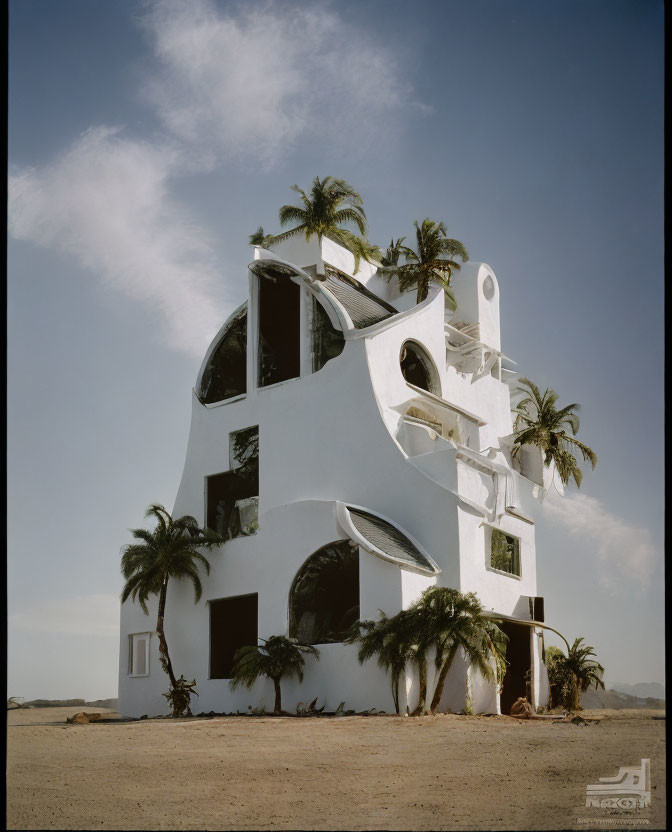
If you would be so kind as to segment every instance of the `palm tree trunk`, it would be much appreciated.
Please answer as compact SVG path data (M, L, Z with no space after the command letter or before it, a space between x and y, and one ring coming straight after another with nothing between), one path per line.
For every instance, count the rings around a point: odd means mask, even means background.
M413 713L414 716L423 715L426 711L427 683L427 667L426 656L422 655L417 662L419 674L419 698L417 706Z
M429 285L427 279L423 279L418 283L416 299L416 304L418 304L427 298Z
M157 622L156 628L159 641L159 648L160 660L163 670L168 674L171 684L171 688L175 687L176 681L168 651L167 643L164 631L164 620L167 589L167 577L162 584L159 600Z
M281 695L280 678L273 678L274 687L275 693L274 714L281 714Z
M399 696L399 690L400 678L401 674L393 671L392 676L392 692L396 715L400 715Z
M430 706L430 712L433 716L437 708L441 699L447 674L451 666L458 647L456 646L450 648L448 655L440 670L435 689Z

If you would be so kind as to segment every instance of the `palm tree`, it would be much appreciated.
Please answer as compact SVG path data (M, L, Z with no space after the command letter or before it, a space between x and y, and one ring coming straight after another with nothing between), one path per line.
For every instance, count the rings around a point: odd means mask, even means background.
M435 663L438 675L430 707L430 713L434 714L441 700L446 678L457 652L461 649L469 665L477 668L486 680L501 683L504 673L507 636L499 629L495 620L484 615L482 606L474 593L463 594L452 588L432 587L424 592L418 604L430 634L427 639L435 645Z
M259 226L257 230L253 234L249 235L249 241L250 245L255 245L265 247L271 244L274 238L273 235L268 235L264 234L263 226Z
M300 196L303 206L285 205L280 208L279 217L282 227L291 222L299 223L294 227L275 236L272 241L277 242L296 236L304 235L307 242L312 236L317 235L319 243L324 235L349 248L352 243L352 233L341 227L348 224L354 224L363 236L366 231L366 217L363 209L361 196L344 180L328 176L321 180L317 177L314 179L310 195L296 185L291 186Z
M597 462L597 455L586 445L574 438L579 429L579 419L575 411L579 410L579 404L574 403L557 410L556 405L558 394L548 387L542 395L536 384L525 378L520 378L520 387L515 391L523 396L512 411L516 414L514 429L516 431L514 453L518 454L524 444L537 445L544 453L547 468L554 461L563 485L566 485L572 476L578 488L581 484L582 474L573 452L578 450L582 455L584 461L589 460L594 469ZM571 432L571 437L567 432L568 428Z
M250 689L260 676L265 676L273 680L275 693L274 714L281 714L281 691L280 682L282 678L296 676L299 682L303 682L304 655L311 655L319 659L319 651L313 646L299 644L295 639L290 639L284 636L271 636L268 640L261 639L262 644L242 647L236 651L229 684L232 689L242 685Z
M408 614L404 611L389 619L381 610L379 621L366 620L355 622L345 643L359 643L358 658L360 665L377 654L377 663L380 668L390 673L393 700L396 714L400 715L399 686L402 675L408 663L417 660L417 650L413 642Z
M443 286L449 308L456 309L457 305L454 295L449 287L453 269L459 271L461 267L456 258L461 258L463 262L470 258L463 244L457 240L447 238L446 226L443 222L437 223L427 218L420 224L415 220L417 251L401 244L404 238L400 238L387 249L386 256L390 263L379 270L388 280L396 276L399 282L399 288L402 293L416 288L416 302L419 303L427 297L430 283L436 282ZM399 266L398 259L403 254L406 262Z
M401 237L396 240L392 239L385 251L380 261L382 265L388 267L397 265L400 256L405 248L403 244L405 237Z
M431 587L425 591L416 603L391 618L382 613L378 621L359 621L354 626L347 641L360 643L358 657L361 663L377 654L380 667L390 672L396 710L399 714L398 693L399 681L407 665L412 662L418 668L419 682L418 703L412 715L426 714L427 688L427 655L430 648L435 648L435 661L438 675L430 706L430 713L435 713L440 701L447 675L458 649L462 648L469 663L478 668L486 679L501 682L504 673L506 636L497 626L496 621L485 616L479 601L473 593L465 595L453 589L442 587Z
M353 274L357 274L362 258L370 263L379 263L382 255L380 248L375 244L369 242L366 238L357 236L344 229L342 230L342 242L347 245L354 257L354 269Z
M169 677L171 691L180 687L173 671L164 630L164 622L168 581L171 577L176 579L189 578L193 583L196 603L201 599L202 587L199 575L199 566L209 573L210 563L198 549L210 549L224 542L224 538L209 529L201 529L194 517L186 515L174 520L163 506L152 503L145 513L145 517L154 517L157 523L155 530L132 529L131 534L138 542L123 547L121 569L125 582L121 598L123 604L130 597L139 603L144 613L148 615L147 601L151 595L159 595L156 630L159 640L159 652L162 668Z
M596 689L605 687L602 678L604 671L604 667L590 657L595 656L594 648L588 645L582 645L583 638L576 638L566 656L559 648L551 647L546 650L546 662L550 685L560 692L561 704L570 711L579 709L580 693L586 691L593 685Z

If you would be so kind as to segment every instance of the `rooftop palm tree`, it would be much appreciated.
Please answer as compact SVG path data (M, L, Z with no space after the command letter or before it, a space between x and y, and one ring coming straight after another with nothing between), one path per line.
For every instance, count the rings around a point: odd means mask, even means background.
M250 245L255 245L265 247L271 244L274 238L273 235L264 234L263 226L259 226L257 230L253 234L249 235L249 241Z
M282 678L296 676L302 683L306 655L311 655L319 659L319 651L313 646L299 644L296 640L277 635L266 640L261 639L262 644L241 647L236 652L229 685L233 689L242 685L250 689L259 677L265 676L273 680L275 693L274 714L281 714L281 691L280 682Z
M159 595L156 630L159 641L159 654L162 667L170 679L170 691L181 687L174 674L164 630L164 622L168 582L170 578L178 579L187 578L193 583L196 604L203 593L199 572L199 566L209 573L210 563L199 549L209 549L224 542L224 538L210 530L202 530L194 517L186 515L174 520L163 506L152 503L145 513L145 517L153 517L157 524L153 532L143 529L132 529L131 534L138 542L123 547L121 569L125 582L121 597L122 603L130 598L139 603L144 613L148 615L147 600L154 595Z
M595 656L594 648L588 645L582 645L583 638L576 638L566 656L559 648L551 647L546 652L546 661L549 678L549 683L559 691L562 705L569 710L575 710L579 708L580 693L587 691L592 685L596 688L605 688L602 678L604 671L603 666L590 657Z
M401 237L396 240L392 239L382 256L381 261L381 265L388 267L397 265L400 256L405 248L403 244L405 237Z
M353 234L342 226L353 223L363 236L366 231L366 217L363 209L361 196L344 180L328 176L321 180L318 176L314 179L310 195L296 185L291 186L300 196L303 206L285 205L280 208L279 217L282 227L293 222L298 223L294 227L275 236L273 240L277 242L296 236L304 235L307 242L315 234L320 244L324 235L350 249Z
M574 403L560 409L555 408L558 396L554 390L547 388L544 393L529 379L520 378L520 387L515 391L523 395L513 410L516 416L514 424L515 438L514 453L518 453L524 444L537 445L544 453L544 462L547 467L554 461L563 485L567 485L571 476L579 488L583 477L573 452L580 451L584 461L590 461L593 469L597 462L597 455L586 445L577 440L575 436L579 429L579 419L576 412L579 408L578 404ZM572 435L567 434L568 429Z
M365 238L351 233L344 229L342 233L342 242L347 245L354 257L354 269L353 274L357 274L362 258L370 263L375 263L380 262L382 254L380 248L375 244L371 243Z
M415 289L417 293L415 302L419 303L427 297L430 284L435 281L444 287L448 308L457 309L456 300L450 288L450 282L453 270L459 270L461 267L456 258L461 258L463 262L470 258L463 244L457 240L447 238L446 226L443 222L437 223L426 217L421 224L415 221L417 251L401 244L404 238L400 238L387 249L386 257L391 263L378 270L389 279L398 277L400 291L404 292ZM400 265L398 261L402 254L406 261Z

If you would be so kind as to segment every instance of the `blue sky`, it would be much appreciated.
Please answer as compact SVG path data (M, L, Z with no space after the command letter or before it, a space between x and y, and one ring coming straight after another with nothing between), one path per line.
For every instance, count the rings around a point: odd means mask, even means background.
M594 645L611 682L663 681L663 4L649 0L390 2L128 2L124 0L15 0L10 5L9 153L10 177L8 412L8 489L9 695L105 697L116 694L119 550L151 501L172 507L186 450L192 388L206 345L246 291L247 236L259 225L277 231L277 208L292 198L289 186L329 174L345 178L362 193L374 242L410 233L414 219L442 219L475 259L490 263L500 283L503 348L525 375L560 392L560 403L581 402L581 437L600 458L579 492L546 504L537 523L538 580L549 623Z

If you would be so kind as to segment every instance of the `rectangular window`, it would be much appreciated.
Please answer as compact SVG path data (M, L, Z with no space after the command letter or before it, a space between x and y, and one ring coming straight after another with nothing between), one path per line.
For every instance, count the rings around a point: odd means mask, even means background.
M229 679L236 651L241 647L258 644L258 594L231 597L210 602L210 679Z
M259 479L258 468L259 434L258 425L230 434L230 460L231 470L224 473L206 477L206 525L228 539L253 534L258 530L258 507Z
M521 573L520 544L520 539L507 534L493 527L491 535L491 555L490 564L492 568L520 577Z
M259 387L267 386L300 376L300 287L285 275L278 278L266 277L259 277Z
M129 675L134 676L149 676L149 655L150 633L129 634Z

